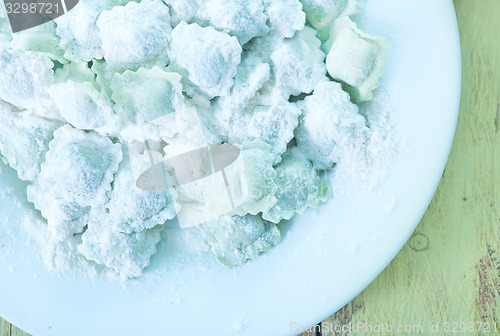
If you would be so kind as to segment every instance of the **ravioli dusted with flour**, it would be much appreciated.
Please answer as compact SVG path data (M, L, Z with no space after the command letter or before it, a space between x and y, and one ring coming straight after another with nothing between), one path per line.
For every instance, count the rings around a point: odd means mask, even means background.
M59 239L64 239L75 234L82 233L87 223L88 214L93 207L98 207L107 203L109 199L109 194L112 188L111 184L123 156L121 146L113 143L110 139L106 137L76 129L68 124L57 129L54 133L39 174L33 184L28 186L28 198L48 221L48 225Z
M183 108L184 104L184 98L182 92L181 77L178 73L167 72L156 66L151 69L141 68L134 72L127 70L123 74L117 73L113 75L110 86L112 92L111 98L115 104L115 111L119 116L121 124L121 135L128 142L144 140L143 127L147 128L148 137L160 140L162 136L162 131L159 127L155 127L154 120L158 119Z
M207 233L207 239L218 261L229 267L241 265L248 260L256 257L261 253L267 251L280 242L281 236L279 231L275 224L265 221L259 216L254 216L250 215L240 216L224 216L202 225L202 227Z
M53 137L53 133L61 124L56 121L50 121L26 111L15 113L10 113L6 104L0 102L0 115L2 122L0 125L0 151L6 162L17 171L19 178L26 181L34 181L40 172L41 165L49 148L49 144Z
M138 3L132 1L124 6L115 6L108 10L101 12L96 22L102 44L104 58L111 68L119 70L130 69L136 69L146 64L153 64L157 63L165 65L168 63L167 47L171 31L169 10L161 0L144 0Z
M60 40L61 49L64 50L64 58L72 62L85 61L90 61L94 59L102 59L104 55L99 29L96 24L98 18L103 11L112 9L115 6L125 2L120 0L80 0L78 5L71 11L56 20L56 33Z
M77 259L120 274L126 278L139 277L144 273L161 240L170 245L166 225L177 225L186 230L197 230L206 240L217 261L228 267L239 266L278 245L281 241L280 224L327 202L329 190L318 171L335 169L373 160L366 148L380 137L380 130L374 131L357 104L372 99L387 56L387 42L360 30L348 17L362 8L356 0L102 0L82 0L67 15L22 33L11 34L4 6L0 5L0 153L3 161L10 165L27 184L27 197L44 221L35 235L46 256Z
M172 67L189 80L196 90L211 99L220 96L227 96L234 83L234 78L237 72L237 67L241 60L242 49L236 38L228 34L216 30L212 27L202 27L195 23L189 25L183 22L173 29L169 53L172 61Z
M335 21L331 29L330 38L325 45L328 52L326 63L328 72L334 79L345 82L349 85L348 92L359 102L370 100L373 96L372 92L378 85L379 76L384 72L383 65L387 57L388 42L385 39L367 34L358 29L356 24L347 17L343 17Z
M340 17L349 16L355 14L358 10L358 4L359 0L300 0L303 5L303 9L307 16L307 22L314 28L321 32L327 31L330 27L334 20Z
M297 214L302 214L309 208L316 208L321 202L325 202L328 197L328 189L311 163L297 147L293 147L283 156L283 160L275 168L277 175L275 180L278 187L277 191L275 195L277 201L270 209L263 212L263 219L276 223L293 218Z
M75 82L70 79L67 81L55 84L46 89L51 97L57 108L61 116L72 126L82 130L93 130L102 134L117 135L119 131L119 119L113 110L111 101L99 93L92 82Z

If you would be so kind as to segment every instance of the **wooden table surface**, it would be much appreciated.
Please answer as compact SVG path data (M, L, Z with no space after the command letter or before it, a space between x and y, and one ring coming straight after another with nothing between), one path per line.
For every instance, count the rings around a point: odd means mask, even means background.
M330 326L363 323L373 326L380 325L403 326L440 324L440 332L434 335L444 335L445 322L483 322L496 323L500 335L500 0L455 0L462 45L463 75L461 107L455 139L449 160L436 194L424 217L412 237L393 261L368 288L338 312L323 322L324 328L322 335L383 335L384 333L329 332ZM23 332L0 318L0 336L27 336ZM480 333L476 331L457 335L495 335L495 333ZM430 335L424 329L423 333L407 331L406 335Z

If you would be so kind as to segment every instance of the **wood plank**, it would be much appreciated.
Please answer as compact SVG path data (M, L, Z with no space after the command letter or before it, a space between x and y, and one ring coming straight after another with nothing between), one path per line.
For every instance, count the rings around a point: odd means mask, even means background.
M0 336L30 336L30 335L19 329L14 326L8 322L0 318Z
M11 326L11 332L10 336L30 336L30 335L21 330L16 327L12 325Z
M0 318L0 336L11 336L10 329L11 331L11 324L6 321Z
M422 325L425 329L431 323L439 323L443 335L444 322L481 322L496 323L500 333L500 95L500 2L495 0L471 1L455 0L462 45L463 75L461 108L456 136L448 164L436 194L424 217L412 237L390 265L373 283L351 302L324 322L323 335L338 335L333 332L324 331L332 325L366 323L372 325ZM431 334L424 329L423 333L412 331L407 335ZM346 332L341 335L359 335L360 333ZM480 335L477 330L466 335Z
M0 319L0 336L31 336L20 329L17 328L8 322L1 318Z
M31 336L20 329L17 328L8 322L1 318L0 319L0 336Z

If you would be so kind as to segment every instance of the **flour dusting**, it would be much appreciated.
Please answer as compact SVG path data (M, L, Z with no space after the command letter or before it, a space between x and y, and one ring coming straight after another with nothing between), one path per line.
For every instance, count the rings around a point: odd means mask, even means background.
M63 276L85 274L91 278L105 277L116 281L140 278L141 281L160 281L188 265L195 265L193 272L206 272L212 263L211 257L238 275L238 267L276 247L283 239L280 228L283 222L304 214L314 215L317 207L338 196L336 186L346 181L360 197L373 190L390 171L391 163L405 151L396 126L397 99L381 78L388 57L389 42L360 29L354 19L362 9L362 1L279 0L85 0L61 17L25 32L11 33L6 8L0 3L0 158L14 170L26 193L22 199L12 189L0 193L23 212L22 225L49 271ZM175 294L186 285L181 278L171 281L173 292L160 300L182 305L183 299ZM248 318L243 314L231 331L244 330ZM397 200L388 196L384 210L389 213L397 206ZM122 282L133 287L137 279ZM360 246L350 245L353 254Z

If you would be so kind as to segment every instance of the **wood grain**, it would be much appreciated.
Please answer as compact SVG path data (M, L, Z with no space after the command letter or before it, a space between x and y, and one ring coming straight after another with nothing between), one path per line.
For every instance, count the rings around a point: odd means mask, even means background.
M17 328L6 321L0 318L0 336L29 336L28 334Z
M351 302L324 322L323 335L362 335L371 333L334 332L326 331L330 325L344 325L362 323L374 325L422 325L426 328L429 323L439 323L442 328L444 322L487 322L500 324L500 0L455 0L462 44L463 74L461 109L453 148L444 174L435 196L424 217L412 237L393 261L370 286ZM27 336L23 332L0 318L0 336ZM405 335L430 334L416 331ZM476 331L466 335L481 335Z

